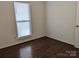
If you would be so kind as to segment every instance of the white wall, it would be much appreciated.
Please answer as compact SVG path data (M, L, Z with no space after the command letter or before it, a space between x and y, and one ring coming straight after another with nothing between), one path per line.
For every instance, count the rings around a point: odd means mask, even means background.
M34 39L40 37L44 36L44 25L43 27L44 23L44 6L43 2L30 2L32 10L32 21L33 33L32 37L21 40L17 39L16 37L16 33L15 20L13 8L13 2L0 2L0 48L2 48L13 45L24 42Z
M2 48L13 45L24 42L31 40L36 38L45 36L45 35L52 38L56 38L58 40L69 43L69 44L73 44L74 42L74 37L75 39L74 35L75 36L74 32L76 31L74 31L74 27L76 16L76 2L72 2L72 1L70 2L46 2L46 4L43 3L45 2L30 2L32 11L32 21L33 33L32 37L27 38L22 40L17 39L16 37L16 33L15 20L13 8L13 2L0 2L0 48ZM47 8L44 8L45 7Z
M47 5L46 9L47 15L46 14L47 20L46 19L47 24L46 22L47 27L45 28L47 28L46 33L47 31L47 36L53 38L54 38L61 41L71 44L74 44L74 39L75 39L74 35L75 37L74 31L75 33L74 29L75 31L74 27L76 18L76 2L71 2L73 1L69 2L65 1L64 2L60 1L62 2L47 2L46 5Z

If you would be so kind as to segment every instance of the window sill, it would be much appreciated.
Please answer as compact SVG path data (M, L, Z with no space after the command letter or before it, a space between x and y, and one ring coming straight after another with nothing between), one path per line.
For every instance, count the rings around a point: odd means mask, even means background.
M26 39L30 37L32 37L32 35L26 35L28 36L17 37L15 38L22 40L22 39Z

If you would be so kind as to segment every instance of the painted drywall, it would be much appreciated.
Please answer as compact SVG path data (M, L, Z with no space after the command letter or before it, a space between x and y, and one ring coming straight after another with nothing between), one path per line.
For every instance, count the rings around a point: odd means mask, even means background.
M20 39L16 38L16 30L15 19L13 7L13 2L0 2L0 49L3 48L14 45L28 41L33 40L33 39L45 36L45 35L52 38L56 38L58 40L69 43L70 44L74 44L74 37L75 39L74 35L75 36L74 32L75 32L74 28L76 16L76 2L71 2L73 1L69 2L65 1L67 2L42 2L38 1L40 2L33 1L35 2L30 2L32 15L32 28L33 34L32 32L32 37L31 37L24 39L18 40Z
M74 43L75 36L74 38L75 35L74 32L75 34L74 24L75 26L76 14L76 2L72 1L68 2L70 1L62 1L58 2L59 1L55 2L46 2L46 6L47 4L46 9L47 14L46 15L47 19L46 22L46 26L47 30L46 30L48 38L49 37L54 38L61 41L71 44L75 44Z
M16 38L16 30L15 19L13 7L13 2L1 2L0 0L0 48L2 48L17 44L31 40L36 39L34 38L38 38L44 36L44 3L42 2L35 2L37 1L33 2L30 2L31 7L31 11L32 13L31 12L32 16L32 30L33 28L32 32L33 31L32 35L33 36L25 39L18 40L20 39Z

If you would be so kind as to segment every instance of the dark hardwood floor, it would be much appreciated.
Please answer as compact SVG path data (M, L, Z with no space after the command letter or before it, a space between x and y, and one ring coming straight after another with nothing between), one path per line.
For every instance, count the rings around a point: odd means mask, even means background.
M74 46L71 45L63 42L57 41L57 40L46 37L41 37L43 38L39 38L36 40L34 40L21 44L6 48L0 50L0 58L57 58L55 57L60 58L60 57L65 58L66 56L66 58L70 57L69 58L75 57L79 57L79 49L74 47Z

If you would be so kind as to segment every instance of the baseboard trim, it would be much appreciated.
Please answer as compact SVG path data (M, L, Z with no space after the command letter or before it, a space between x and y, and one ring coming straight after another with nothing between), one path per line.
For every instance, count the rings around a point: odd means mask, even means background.
M23 42L19 42L14 44L11 44L6 46L0 47L0 49L3 49L8 48L14 46L21 44L34 40L44 37L46 36L40 36L39 34L39 36L32 38L30 38L30 39Z
M49 36L45 36L51 39L53 39L57 41L61 42L74 46L73 44L62 40L59 40L55 38Z
M79 46L75 45L77 46L74 46L74 45L67 42L62 41L58 40L55 38L54 38L47 36L43 36L39 37L34 38L36 39L31 39L27 41L19 43L18 43L11 45L10 45L6 47L2 47L1 49L3 49L11 47L22 44L26 43L30 41L31 41L42 38L46 37L51 39L54 40L65 43L71 45L77 48L78 47L79 49Z
M79 48L79 44L76 43L74 46L74 47Z

